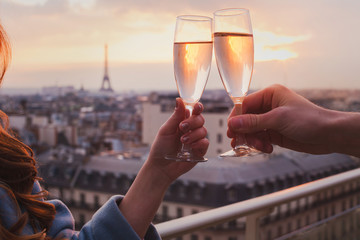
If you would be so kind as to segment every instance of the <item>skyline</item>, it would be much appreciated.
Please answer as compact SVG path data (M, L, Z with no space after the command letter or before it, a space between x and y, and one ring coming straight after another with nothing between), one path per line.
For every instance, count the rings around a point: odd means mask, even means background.
M255 64L251 89L262 88L274 83L280 83L292 88L360 88L360 84L357 80L357 59L360 55L357 45L360 39L360 32L356 26L360 19L356 12L360 4L355 1L319 1L315 3L308 1L301 2L276 0L269 3L265 1L241 1L229 0L220 2L200 0L194 3L187 1L178 2L156 1L149 3L143 0L118 2L110 0L30 0L5 0L0 3L0 20L8 33L13 49L13 59L3 85L8 88L21 87L65 86L71 84L78 88L82 85L88 89L96 89L100 88L104 72L103 66L104 44L109 44L109 72L111 84L116 91L127 90L176 90L172 62L172 49L175 19L177 15L188 14L195 14L211 16L216 9L231 7L244 7L250 9L254 31L255 51ZM207 89L223 88L214 59Z

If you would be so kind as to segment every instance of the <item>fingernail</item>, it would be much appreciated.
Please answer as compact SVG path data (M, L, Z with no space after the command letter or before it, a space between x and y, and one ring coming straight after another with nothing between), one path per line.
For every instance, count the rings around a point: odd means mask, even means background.
M198 110L201 111L202 111L202 105L200 104L198 104Z
M178 104L179 105L178 103L178 99L176 99L176 103L175 110L179 109L178 108Z
M182 136L182 142L184 143L188 142L189 138L188 136L184 136L183 138Z
M239 117L231 119L230 124L233 129L239 129L243 127L243 120L240 118Z
M189 126L189 124L187 123L182 123L180 126L181 130L185 132L188 130Z

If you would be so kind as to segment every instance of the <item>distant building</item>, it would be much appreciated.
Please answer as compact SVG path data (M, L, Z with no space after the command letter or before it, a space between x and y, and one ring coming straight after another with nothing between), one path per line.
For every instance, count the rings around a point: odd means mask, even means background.
M46 116L36 115L32 115L31 118L31 124L34 126L39 127L43 127L49 124L49 118Z
M210 143L206 157L216 157L221 153L231 149L230 140L227 136L227 120L229 113L228 107L225 112L223 108L216 107L217 111L212 111L211 107L203 113L205 120L205 126L208 134L207 139L208 137ZM143 143L151 145L156 136L159 129L162 125L172 114L173 108L167 107L162 106L159 102L153 102L147 101L142 104L143 109L142 114L142 141Z
M43 87L42 90L42 94L44 95L57 97L62 96L64 96L70 93L76 93L76 89L72 86L60 86L62 87L56 86L51 86L49 87Z
M46 144L50 146L54 147L60 144L71 146L76 146L77 144L77 128L73 126L48 125L47 126L39 127L38 132L39 138L38 140L40 144Z
M21 130L26 128L28 121L28 117L24 115L8 115L9 119L10 127L14 129Z

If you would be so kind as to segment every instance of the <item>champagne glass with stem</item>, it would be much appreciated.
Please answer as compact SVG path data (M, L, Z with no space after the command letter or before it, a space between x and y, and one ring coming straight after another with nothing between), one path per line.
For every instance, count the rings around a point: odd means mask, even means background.
M252 26L249 11L250 10L244 9L230 8L232 9L224 9L214 12L214 48L217 65L222 82L228 94L233 101L236 115L242 114L242 103L249 89L250 84L253 71L254 57L254 48ZM235 139L235 147L231 150L220 155L220 157L237 157L246 156L258 153L258 151L244 144L239 144L246 142L244 135L237 135Z
M200 99L206 85L210 71L212 58L213 45L212 34L212 18L203 16L187 15L177 16L176 22L173 53L174 69L176 83L179 94L191 115L194 106ZM190 144L182 144L181 150L174 156L167 155L165 158L170 160L190 162L203 162L208 160L206 158L196 156L192 153Z

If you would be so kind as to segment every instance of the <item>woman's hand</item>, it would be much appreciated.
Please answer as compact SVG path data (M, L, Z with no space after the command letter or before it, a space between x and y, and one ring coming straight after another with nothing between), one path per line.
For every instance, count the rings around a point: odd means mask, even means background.
M188 110L186 110L183 102L179 97L176 101L176 106L173 114L162 126L159 131L152 146L148 160L146 164L163 172L164 176L166 176L170 182L174 181L177 178L188 171L196 165L195 163L170 161L164 158L167 155L176 155L179 150L180 150L182 143L189 144L195 156L201 157L205 155L210 141L206 140L207 131L203 126L205 121L202 115L203 107L201 103L196 103L192 114L189 118L185 118L190 114Z
M204 118L200 115L203 109L203 105L199 103L195 104L192 116L188 118L189 113L185 108L184 104L179 97L176 101L176 107L174 112L167 122L165 122L159 131L152 146L148 159L142 167L126 195L119 205L119 209L140 238L144 237L150 223L155 215L167 189L174 180L194 167L196 163L182 162L178 162L165 159L165 155L176 155L183 142L191 145L192 150L196 156L204 156L210 142L205 138L207 134L206 130L203 126L204 122Z

